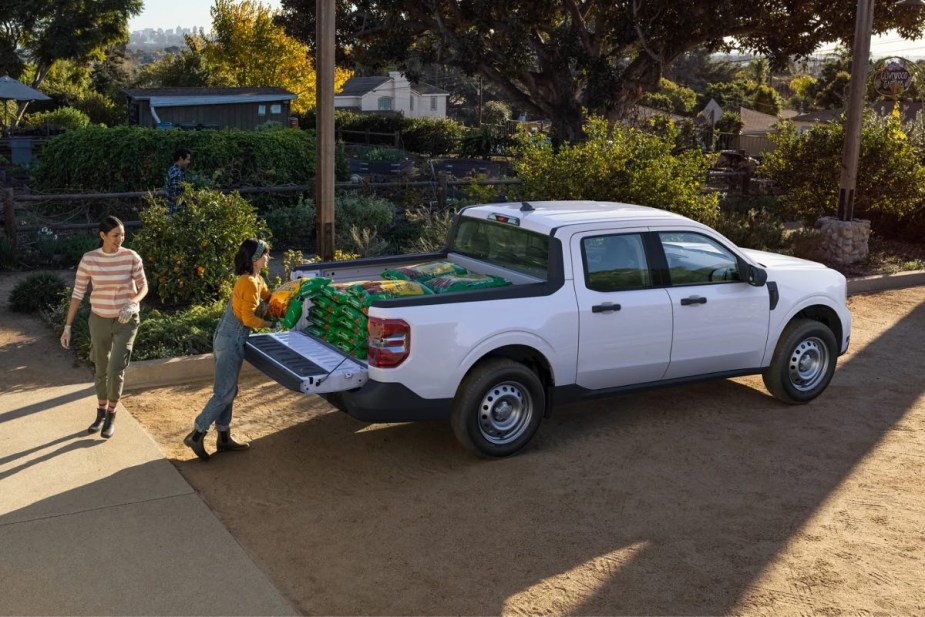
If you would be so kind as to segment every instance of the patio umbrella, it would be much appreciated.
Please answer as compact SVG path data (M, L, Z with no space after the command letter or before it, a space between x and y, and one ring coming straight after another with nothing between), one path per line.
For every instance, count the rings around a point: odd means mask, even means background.
M43 101L50 100L50 97L30 87L7 75L0 77L0 100L29 101ZM4 124L8 124L6 114L6 106L4 103Z
M43 101L50 100L50 97L4 74L0 79L0 99L6 100L25 101Z

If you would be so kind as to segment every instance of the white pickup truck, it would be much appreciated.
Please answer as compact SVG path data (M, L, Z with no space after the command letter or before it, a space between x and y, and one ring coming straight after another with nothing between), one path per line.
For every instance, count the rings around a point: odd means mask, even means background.
M667 211L627 204L584 201L481 204L463 209L457 216L442 252L303 265L292 277L324 276L338 282L378 279L383 269L446 259L472 272L503 277L513 284L508 287L375 301L368 309L368 359L363 361L301 331L252 335L246 346L246 359L283 385L300 392L319 394L340 410L369 423L448 419L460 443L484 456L506 456L526 445L555 404L656 386L760 373L770 393L787 404L807 403L822 393L832 379L837 359L849 346L851 315L846 307L846 277L824 265L778 254L741 249L711 228Z

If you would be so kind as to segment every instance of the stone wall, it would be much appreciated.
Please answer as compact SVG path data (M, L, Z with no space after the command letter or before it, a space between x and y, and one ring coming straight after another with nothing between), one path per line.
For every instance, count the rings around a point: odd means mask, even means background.
M836 264L849 264L862 261L869 256L869 239L871 231L871 225L869 220L855 219L846 222L832 216L820 218L815 225L822 237L821 249L823 261Z

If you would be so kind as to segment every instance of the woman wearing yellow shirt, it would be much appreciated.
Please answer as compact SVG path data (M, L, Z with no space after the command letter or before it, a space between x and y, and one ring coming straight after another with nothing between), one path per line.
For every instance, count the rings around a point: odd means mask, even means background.
M238 276L232 295L225 312L219 322L213 338L213 351L215 363L215 376L212 396L194 422L194 430L184 438L184 442L201 460L208 460L209 456L204 444L204 438L211 425L215 423L218 435L216 444L218 452L245 450L250 444L235 441L230 433L233 405L237 392L238 377L244 360L244 346L252 329L270 327L274 324L261 318L261 303L269 298L270 292L260 272L269 262L269 247L263 240L249 239L242 243L234 259L235 272Z

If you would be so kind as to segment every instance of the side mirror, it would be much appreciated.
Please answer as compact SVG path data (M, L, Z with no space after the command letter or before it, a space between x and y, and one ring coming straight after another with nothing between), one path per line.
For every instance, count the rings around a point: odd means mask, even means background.
M746 279L749 285L759 287L764 286L767 280L767 272L763 269L752 265L748 265L746 271Z

